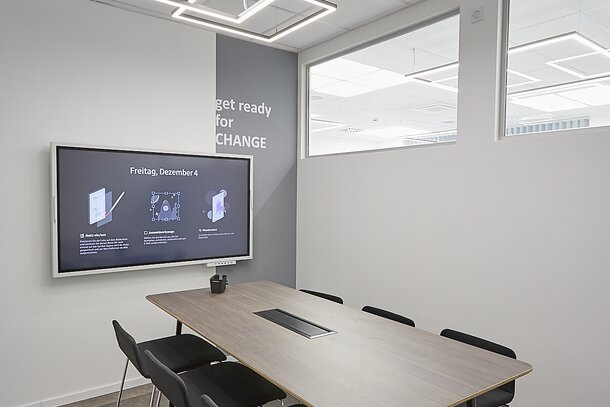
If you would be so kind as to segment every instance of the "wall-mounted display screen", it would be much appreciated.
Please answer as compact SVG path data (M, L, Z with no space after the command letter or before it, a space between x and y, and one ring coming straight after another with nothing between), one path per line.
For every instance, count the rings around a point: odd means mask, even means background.
M177 265L252 258L252 157L232 155L204 155L126 150L53 144L51 149L53 221L53 270L56 277Z

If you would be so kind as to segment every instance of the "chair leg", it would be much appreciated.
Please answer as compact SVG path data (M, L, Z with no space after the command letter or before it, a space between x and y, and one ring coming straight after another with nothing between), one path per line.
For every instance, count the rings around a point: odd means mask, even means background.
M150 402L149 407L153 407L155 399L155 397L157 390L155 386L153 384L152 390Z
M159 407L160 406L160 402L162 397L162 395L161 391L158 391L158 396L157 400L156 407Z
M119 407L121 399L127 371L129 363L129 359L127 358L121 383L117 401L116 406L117 407Z

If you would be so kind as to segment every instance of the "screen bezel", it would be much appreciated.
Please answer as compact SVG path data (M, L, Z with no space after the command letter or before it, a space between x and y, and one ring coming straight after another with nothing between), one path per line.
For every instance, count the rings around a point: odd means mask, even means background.
M50 152L51 158L50 162L51 190L51 207L52 243L51 247L52 269L54 278L111 273L118 272L172 267L244 260L249 260L253 258L253 156L249 155L234 154L200 153L180 151L145 149L139 149L67 143L52 142ZM248 160L249 166L249 184L248 237L248 251L247 255L219 257L201 259L132 265L61 272L59 270L59 236L58 213L58 199L57 156L60 148L115 152L135 153L210 158L223 158Z

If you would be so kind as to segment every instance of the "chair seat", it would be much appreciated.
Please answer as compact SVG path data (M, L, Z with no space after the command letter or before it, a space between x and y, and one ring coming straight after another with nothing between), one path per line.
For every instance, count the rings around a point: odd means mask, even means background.
M247 367L235 362L224 362L206 366L180 374L186 385L191 406L199 406L201 395L206 393L218 406L227 407L257 407L274 400L285 399L286 393Z
M476 398L476 407L497 407L505 405L509 403L513 400L513 395L500 389L495 389L484 394ZM466 404L463 404L458 407L466 407Z
M150 350L166 366L174 372L182 372L188 370L217 361L223 361L227 359L224 353L214 346L199 337L189 334L181 334L139 343L137 345L139 350L143 355L145 350ZM145 371L141 372L147 378L149 378L148 369L144 366Z

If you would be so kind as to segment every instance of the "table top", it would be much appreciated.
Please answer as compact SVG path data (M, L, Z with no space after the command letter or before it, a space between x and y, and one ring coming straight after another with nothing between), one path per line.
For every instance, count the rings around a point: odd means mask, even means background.
M212 294L208 288L151 295L147 296L148 300L208 340L286 391L311 406L322 407L360 406L421 407L453 407L487 391L514 380L530 372L533 368L529 364L454 341L426 331L414 328L270 282L254 282L230 285L224 294ZM337 332L331 335L309 339L252 313L273 308L279 308Z

